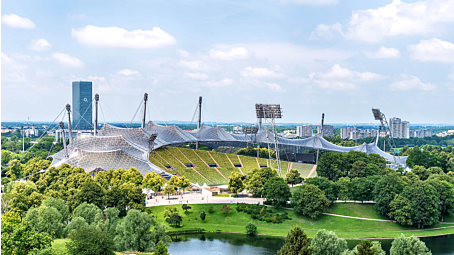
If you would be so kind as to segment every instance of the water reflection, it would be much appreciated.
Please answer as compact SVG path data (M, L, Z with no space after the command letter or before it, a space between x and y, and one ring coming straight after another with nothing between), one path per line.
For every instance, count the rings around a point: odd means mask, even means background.
M172 236L173 241L170 245L169 249L169 253L173 255L186 254L184 255L208 254L221 255L234 254L267 255L276 254L284 242L284 238L279 237L257 236L253 237L245 235L239 234L211 233L204 233L202 234L192 234ZM433 255L454 255L454 235L435 237L421 238L432 252ZM383 249L389 254L392 240L380 240ZM348 245L350 249L357 245L361 241L357 240L348 240Z

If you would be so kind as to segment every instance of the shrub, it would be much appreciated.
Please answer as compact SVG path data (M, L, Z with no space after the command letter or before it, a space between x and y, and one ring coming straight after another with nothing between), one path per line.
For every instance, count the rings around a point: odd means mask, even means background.
M71 241L66 244L69 254L76 255L102 255L113 254L113 248L114 244L111 235L106 231L104 231L99 228L95 226L88 226L77 230L71 233Z
M236 209L239 212L245 212L251 215L252 219L257 219L261 221L263 221L275 223L282 223L285 219L290 219L287 212L282 213L282 214L274 212L273 210L263 205L252 204L238 203Z
M213 206L211 205L210 204L208 211L210 213L214 213L215 211Z
M257 226L251 223L250 223L246 225L246 231L248 235L256 235L257 233Z

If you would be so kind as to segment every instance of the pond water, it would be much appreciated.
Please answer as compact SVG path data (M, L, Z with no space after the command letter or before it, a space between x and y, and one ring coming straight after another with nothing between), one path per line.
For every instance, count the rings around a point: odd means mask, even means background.
M170 245L169 249L169 253L173 255L195 255L204 254L221 255L236 254L261 255L276 254L284 242L284 238L279 237L257 236L253 237L245 235L239 234L211 233L205 233L201 234L191 234L172 236L173 241ZM454 235L446 236L421 238L431 250L433 255L454 255ZM378 240L382 243L382 247L389 255L389 250L391 246L392 240ZM347 240L350 250L361 241L355 240Z

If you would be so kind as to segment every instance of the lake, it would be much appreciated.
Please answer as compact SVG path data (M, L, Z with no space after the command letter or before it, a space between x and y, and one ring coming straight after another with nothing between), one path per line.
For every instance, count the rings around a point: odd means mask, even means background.
M213 233L204 233L202 234L191 234L172 236L173 241L170 245L169 249L169 253L173 255L193 255L204 254L223 255L232 254L267 255L276 254L284 242L284 238L279 237L257 236L250 236L239 234ZM432 252L433 255L454 255L454 234L445 236L421 238ZM389 250L393 240L379 240L382 244L382 248L389 254ZM359 243L359 240L347 240L350 249Z

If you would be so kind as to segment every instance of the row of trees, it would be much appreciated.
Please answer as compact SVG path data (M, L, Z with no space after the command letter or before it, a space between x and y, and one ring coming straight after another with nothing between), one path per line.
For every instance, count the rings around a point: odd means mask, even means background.
M312 239L309 239L304 231L298 227L294 227L288 234L282 247L277 254L280 255L324 255L328 254L333 255L386 255L385 251L383 250L379 241L363 240L351 250L348 249L346 240L337 237L337 236L333 231L319 230ZM425 243L419 240L419 238L412 236L407 238L402 234L393 241L390 251L390 255L410 255L414 254L423 255L429 255L431 254L430 250L426 247Z
M420 148L416 146L412 148L405 147L401 150L400 155L404 156L408 156L406 163L409 167L413 168L415 166L423 166L427 168L433 167L437 167L441 168L445 172L454 171L454 149L450 146L445 147L430 145L425 145Z

